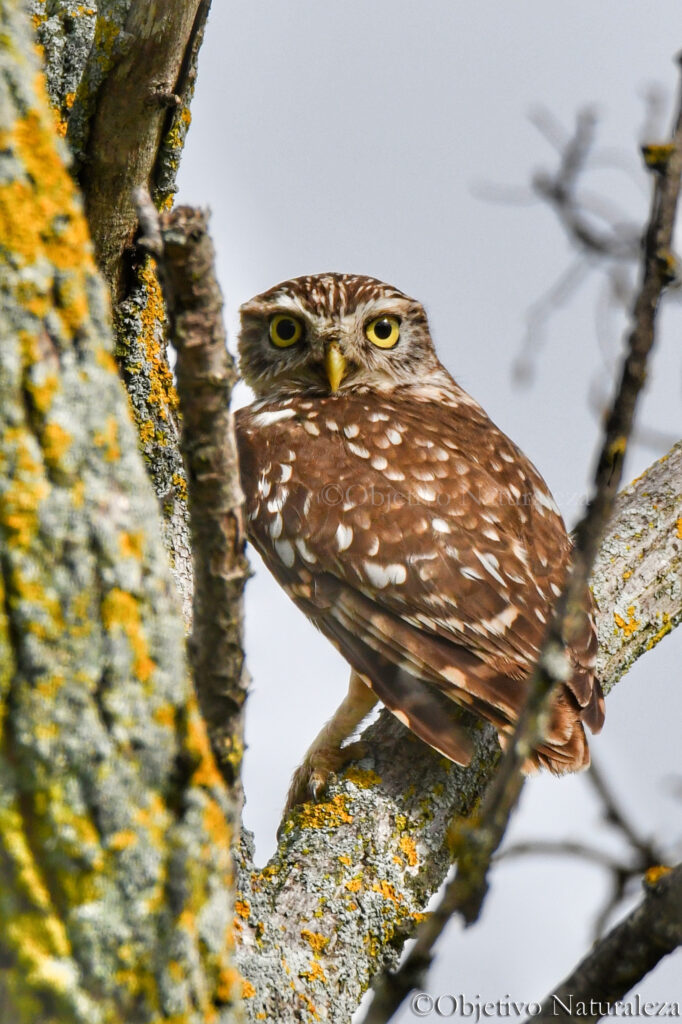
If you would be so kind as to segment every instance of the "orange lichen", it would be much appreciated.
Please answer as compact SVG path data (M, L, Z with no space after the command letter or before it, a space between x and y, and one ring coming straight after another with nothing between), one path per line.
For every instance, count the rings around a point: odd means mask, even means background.
M669 867L664 865L657 865L649 868L645 873L644 879L647 886L655 886L661 879L669 874L673 870Z
M411 837L407 836L402 836L399 842L400 848L406 859L409 866L416 866L418 863L418 858L415 841Z
M372 884L372 890L381 894L385 899L390 900L397 904L401 902L403 898L401 894L395 892L394 886L386 880L380 880Z
M242 990L241 994L243 999L249 999L254 997L256 993L254 986L250 982L246 980L242 980Z
M676 522L676 536L680 539L682 539L682 517L679 517Z
M118 423L113 415L108 417L102 430L96 432L93 437L93 441L96 446L104 449L104 456L107 461L117 461L120 457L120 449L118 441Z
M58 466L64 455L68 450L72 442L72 436L63 428L57 423L53 421L45 425L42 435L43 448L46 461L50 466Z
M117 851L123 850L137 844L139 840L137 833L131 829L125 829L113 834L108 843L110 849Z
M317 956L321 955L324 951L330 940L325 936L320 933L311 931L307 929L303 929L300 933L302 938L307 941L316 957Z
M302 805L298 810L297 819L302 828L318 829L325 828L336 828L343 824L352 822L353 818L347 809L347 798L342 794L338 794L330 800L314 804L310 803ZM291 822L287 823L291 828Z
M627 610L627 620L623 618L620 614L614 612L614 620L618 629L622 630L625 637L630 637L638 628L641 624L641 620L636 620L634 616L635 611L634 606L630 606Z
M132 532L122 532L119 536L119 547L123 558L133 558L137 560L141 560L143 555L145 543L145 536L142 530Z
M670 633L672 629L672 623L670 615L664 612L665 613L657 613L657 617L660 617L663 623L661 627L647 642L646 649L649 650L658 644L663 637Z
M353 892L357 892L361 889L362 885L362 881L361 876L357 875L352 879L345 883L345 887L348 891Z
M305 979L311 982L318 981L324 984L327 980L326 975L320 963L312 959L309 963L309 969L305 971L300 971L300 977Z
M235 910L237 914L245 920L249 917L251 910L248 900L241 900L239 899L235 901Z
M151 405L157 407L159 417L163 420L167 419L169 410L172 412L178 409L179 401L163 346L163 327L165 320L165 308L156 270L156 265L152 258L148 257L140 273L140 278L145 290L146 303L141 312L142 328L141 340L149 366L148 379L150 386L148 401Z
M364 770L354 765L345 770L344 777L358 787L364 789L373 787L381 783L381 777L371 769Z
M156 665L149 655L147 640L142 625L140 609L136 598L131 594L118 588L114 588L104 596L101 611L103 624L107 630L122 629L127 636L133 655L133 669L137 678L144 683L149 681Z

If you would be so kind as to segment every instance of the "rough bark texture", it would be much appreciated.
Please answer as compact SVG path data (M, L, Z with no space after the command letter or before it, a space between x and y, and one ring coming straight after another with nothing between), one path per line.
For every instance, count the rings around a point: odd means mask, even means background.
M373 757L348 768L318 804L297 809L285 825L280 849L264 869L254 870L247 836L240 854L237 901L238 964L248 982L246 1006L251 1020L304 1021L327 1020L342 1024L350 1020L364 990L381 966L396 963L404 942L449 869L452 858L446 836L454 819L472 814L490 780L499 754L495 733L489 726L474 726L477 753L471 768L461 769L426 749L386 712L366 733ZM609 642L599 664L605 689L609 691L634 660L673 628L682 618L682 583L679 565L682 549L682 442L618 497L616 514L608 528L593 580L600 636ZM641 621L629 632L621 625L624 585ZM611 558L622 558L612 573ZM661 618L657 614L657 601L662 601Z
M116 370L106 294L97 274L86 225L43 90L27 18L19 0L0 5L0 426L0 701L0 1018L13 1024L81 1022L230 1021L238 979L230 964L231 938L229 832L225 817L227 800L186 675L181 617L161 541L158 511L136 445L127 400Z
M191 119L189 108L195 85L198 53L211 0L95 0L87 5L75 0L29 0L37 35L44 52L49 96L59 118L58 132L66 137L74 156L74 172L83 190L98 261L111 284L115 300L116 356L130 396L142 449L164 518L163 534L187 623L191 621L192 575L186 481L180 453L176 395L166 354L167 322L153 260L139 257L131 247L137 223L132 195L138 185L150 189L159 209L171 206L180 155Z
M601 612L598 618L599 646L598 671L607 692L640 656L653 647L680 623L682 616L682 441L642 476L630 484L618 497L613 517L597 558L592 578L593 592Z
M182 206L164 217L164 274L177 354L177 374L183 414L182 449L186 464L189 488L195 573L194 613L189 653L199 700L218 764L232 795L238 815L242 804L241 771L244 748L244 708L248 687L243 648L243 590L248 575L243 518L243 496L239 480L236 441L229 397L237 380L236 366L226 347L222 295L215 275L213 246L208 231L208 213Z

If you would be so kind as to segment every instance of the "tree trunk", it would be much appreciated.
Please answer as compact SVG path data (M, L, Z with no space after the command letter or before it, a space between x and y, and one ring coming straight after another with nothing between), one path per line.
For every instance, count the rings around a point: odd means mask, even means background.
M0 527L2 531L0 790L0 956L2 1020L16 1022L121 1022L234 1020L233 1003L240 987L231 963L230 849L229 800L213 760L186 671L182 621L162 542L157 506L137 447L128 402L115 365L107 296L97 272L79 197L64 166L65 148L57 139L38 70L29 21L18 0L0 8L0 123L3 135L1 162L0 344Z

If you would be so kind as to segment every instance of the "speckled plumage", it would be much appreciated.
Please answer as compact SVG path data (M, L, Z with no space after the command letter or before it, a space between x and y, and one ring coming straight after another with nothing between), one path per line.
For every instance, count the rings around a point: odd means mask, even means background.
M435 355L423 307L394 288L370 278L330 274L285 282L242 307L241 362L245 379L256 390L256 402L236 416L250 539L287 593L343 654L359 678L416 734L457 763L467 763L470 743L444 710L442 694L493 722L504 741L514 724L571 551L566 530L545 483L529 461L446 372ZM556 772L576 770L590 761L582 722L597 730L602 726L603 702L594 671L596 639L586 592L583 642L569 651L574 673L557 697L545 739L536 758ZM302 339L282 351L269 340L268 323L282 312L303 324ZM399 340L391 350L370 343L366 324L381 315L399 320ZM336 346L343 358L344 376L333 394L324 370L328 347Z

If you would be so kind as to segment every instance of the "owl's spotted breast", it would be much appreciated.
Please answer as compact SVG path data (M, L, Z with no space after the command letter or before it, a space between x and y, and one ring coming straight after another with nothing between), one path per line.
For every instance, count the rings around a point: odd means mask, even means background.
M562 519L542 478L523 454L452 379L435 357L423 308L399 291L374 280L325 274L280 285L243 307L242 364L259 400L237 414L238 443L250 538L285 591L343 654L360 680L419 736L455 761L467 762L467 742L443 712L443 695L492 721L503 740L513 729L570 557L570 545ZM603 699L594 672L596 645L589 594L586 590L581 640L569 649L574 674L555 699L545 738L534 757L557 772L579 769L590 760L582 722L597 730L603 721Z

